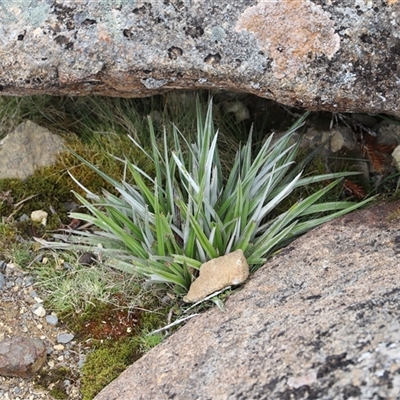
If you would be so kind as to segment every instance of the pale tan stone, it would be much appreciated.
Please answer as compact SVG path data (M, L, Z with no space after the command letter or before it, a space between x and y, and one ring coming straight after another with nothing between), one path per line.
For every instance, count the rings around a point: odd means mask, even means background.
M400 170L400 145L398 145L394 150L392 153L393 160L396 167L399 172Z
M200 268L200 272L199 276L192 284L188 293L184 298L184 302L196 302L201 300L211 294L228 286L241 284L249 277L249 267L242 250L239 249L227 255L216 258L205 263Z
M48 213L42 210L36 210L31 213L31 219L33 222L37 222L42 224L42 225L46 226L47 221Z

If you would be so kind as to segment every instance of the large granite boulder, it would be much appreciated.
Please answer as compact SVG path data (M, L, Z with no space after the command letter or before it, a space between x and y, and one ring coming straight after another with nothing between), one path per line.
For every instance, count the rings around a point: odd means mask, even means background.
M124 97L137 97L150 95L173 89L217 88L251 93L286 104L316 110L400 114L400 2L396 0L357 1L351 0L286 0L268 1L246 0L156 0L152 1L114 0L85 1L73 0L34 0L21 1L5 0L0 2L0 91L4 94L24 95L39 93L77 95L98 94Z
M377 206L348 215L320 227L299 238L257 272L243 288L228 299L225 312L213 309L193 319L167 340L153 349L96 396L95 400L164 399L187 400L230 399L400 399L400 202Z

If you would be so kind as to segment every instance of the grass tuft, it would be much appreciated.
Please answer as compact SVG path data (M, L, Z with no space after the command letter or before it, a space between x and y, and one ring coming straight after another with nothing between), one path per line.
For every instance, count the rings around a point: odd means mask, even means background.
M71 217L90 223L98 229L93 232L70 230L68 235L55 235L59 242L44 244L54 248L71 248L99 253L108 265L126 272L147 277L149 282L172 285L177 293L185 295L201 263L241 248L253 269L263 264L272 253L301 234L321 224L362 206L372 199L359 203L344 201L320 202L322 198L339 184L341 178L355 174L346 172L325 174L302 178L302 164L294 165L300 143L291 144L294 132L303 125L308 113L299 118L286 134L274 141L271 135L257 154L253 154L251 132L247 143L239 148L229 175L225 177L217 144L218 134L214 127L212 115L212 101L208 106L205 119L199 102L197 106L197 135L194 143L189 143L177 128L173 127L173 144L168 138L165 130L160 147L153 126L149 118L151 150L147 151L131 136L132 145L143 153L155 167L155 178L126 158L120 160L123 165L124 172L121 180L116 180L77 154L75 156L114 188L114 194L104 189L102 195L95 194L75 179L76 183L86 192L86 197L76 192L76 196L89 213L72 213ZM324 187L293 204L289 209L277 215L272 211L296 189L317 182L326 182Z

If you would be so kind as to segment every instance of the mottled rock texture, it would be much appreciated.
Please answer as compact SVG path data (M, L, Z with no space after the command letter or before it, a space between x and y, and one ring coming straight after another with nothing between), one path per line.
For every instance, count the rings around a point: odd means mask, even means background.
M56 160L58 155L64 147L63 141L61 137L38 125L31 121L27 120L19 125L16 129L0 141L0 179L11 178L15 178L24 179L33 174L37 168L52 165Z
M46 360L46 348L44 344L41 340L16 336L0 341L0 375L11 377L19 377L26 378L39 371Z
M223 89L253 93L286 104L316 110L400 114L400 2L396 0L281 0L273 1L239 0L154 0L150 1L118 0L83 1L79 0L1 0L0 5L0 89L2 93L22 95L37 93L84 95L92 93L112 96L135 97L151 95L174 89Z
M134 364L97 396L95 400L162 399L230 399L399 399L400 393L400 202L378 205L370 209L351 214L315 229L294 242L252 276L242 290L234 294L227 300L225 313L215 308L194 319L163 343L152 350Z

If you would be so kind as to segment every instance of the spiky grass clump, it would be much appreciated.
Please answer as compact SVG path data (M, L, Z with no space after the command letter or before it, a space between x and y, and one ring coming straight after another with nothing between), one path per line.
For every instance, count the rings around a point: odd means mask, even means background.
M80 158L116 189L118 196L106 191L100 196L96 195L81 185L88 197L75 194L90 214L74 213L70 216L91 223L100 230L94 232L72 231L67 237L58 234L57 238L68 243L46 244L57 248L75 248L100 252L109 265L128 272L145 276L151 282L172 284L179 293L186 293L193 279L193 274L203 262L241 248L253 269L265 262L269 255L301 234L321 224L351 211L365 204L341 201L319 203L318 201L338 184L341 178L353 174L345 172L302 178L301 165L293 166L299 147L298 143L290 145L293 133L303 124L307 114L300 118L284 136L274 142L270 136L257 155L253 156L251 134L246 145L239 149L229 176L225 180L217 144L218 135L213 126L211 101L204 122L200 104L197 108L197 141L192 144L187 143L179 131L174 126L172 152L164 131L162 149L158 147L155 133L150 120L151 154L147 153L133 137L132 143L143 151L155 167L155 179L127 159L123 160L125 173L121 181L117 181L86 161ZM273 216L274 209L297 188L321 181L331 181L325 187L297 202L283 213Z

